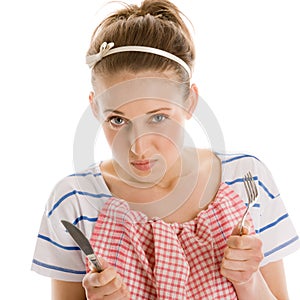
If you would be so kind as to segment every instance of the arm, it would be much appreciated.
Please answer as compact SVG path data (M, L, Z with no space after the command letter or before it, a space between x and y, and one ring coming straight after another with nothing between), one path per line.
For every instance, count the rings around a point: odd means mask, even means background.
M84 289L81 282L71 282L56 280L52 279L52 300L86 300L85 293Z
M282 260L278 260L280 261L270 263L260 269L260 271L270 289L274 295L278 299L283 300L289 299L288 294L286 281L285 276L284 265Z
M256 271L253 275L250 280L245 283L233 283L234 286L239 299L241 300L245 299L250 300L250 299L261 300L275 300L280 298L276 298L268 286L262 275L260 271Z
M270 299L285 300L289 299L287 289L284 272L283 264L282 260L277 262L271 263L261 268L254 275L247 283L239 285L234 284L237 294L240 295L238 299L247 299L250 295L251 299Z

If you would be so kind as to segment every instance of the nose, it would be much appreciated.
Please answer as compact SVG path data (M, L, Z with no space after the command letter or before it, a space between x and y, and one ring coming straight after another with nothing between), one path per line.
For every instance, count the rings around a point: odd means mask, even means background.
M142 156L146 155L146 154L150 148L150 138L149 133L147 133L143 125L141 124L135 124L131 129L131 146L130 148L131 152L137 156Z
M138 137L132 142L131 147L130 149L133 154L140 157L145 156L148 151L150 147L147 135L143 135L145 136L140 136Z

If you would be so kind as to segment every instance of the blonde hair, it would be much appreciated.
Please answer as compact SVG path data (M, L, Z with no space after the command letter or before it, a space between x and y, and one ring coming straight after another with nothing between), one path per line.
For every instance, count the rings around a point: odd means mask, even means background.
M120 9L103 20L96 28L92 36L90 46L87 55L92 55L98 53L103 42L114 42L114 47L129 46L145 46L160 49L168 52L180 58L192 69L194 64L195 56L195 47L190 33L182 18L183 14L179 10L173 3L167 0L144 0L140 6L136 5L130 5L123 3L124 8ZM110 75L122 71L136 72L148 70L161 71L174 70L180 82L189 82L189 77L186 71L177 63L167 58L157 55L149 53L131 52L124 52L108 56L95 65L93 69L94 74Z

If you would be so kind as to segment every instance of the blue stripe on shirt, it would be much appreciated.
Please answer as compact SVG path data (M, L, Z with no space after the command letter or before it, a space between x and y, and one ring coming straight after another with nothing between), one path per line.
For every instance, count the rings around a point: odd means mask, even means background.
M268 195L271 199L273 199L279 196L279 194L275 196L275 195L272 194L264 184L260 181L258 181L259 187L260 185L263 189Z
M98 218L99 217L95 217L91 218L93 217L84 216L80 216L76 218L73 222L74 225L78 224L79 222L83 220L91 222L96 222Z
M259 208L260 208L261 204L260 206L260 203L254 203L256 204L252 205L252 207ZM245 206L248 206L248 203L245 203Z
M35 259L33 259L32 263L45 268L54 270L68 273L79 274L83 275L86 274L86 271L76 270L69 269L56 266L47 264L42 262Z
M289 214L288 216L288 213L285 214L280 217L275 221L263 227L256 231L256 233L260 233L266 230L275 226L282 221L287 218L288 218Z
M242 154L225 160L222 160L222 164L230 163L230 162L241 159L245 158L249 158L250 157L255 159L259 161L261 161L256 157L252 155Z
M89 175L93 175L95 177L101 176L103 174L99 173L85 172L87 173L75 173L68 176L69 177L74 177L79 176L84 177Z
M295 237L284 243L276 247L271 250L264 253L265 258L266 257L276 252L277 252L282 249L295 242L296 241L300 239L298 238L300 237L296 236Z
M103 198L101 197L110 198L111 196L111 195L100 193L102 194L94 194L92 193L75 190L74 190L70 192L61 197L53 206L51 210L49 211L48 216L49 217L50 217L56 208L65 200L71 196L76 194L88 196L96 198Z
M237 178L237 179L230 181L226 181L224 182L228 185L232 185L236 183L240 183L244 181L244 179L242 178Z
M38 234L38 238L39 238L48 242L49 242L54 245L65 250L80 250L80 248L76 246L64 246L54 241L48 237L40 234Z

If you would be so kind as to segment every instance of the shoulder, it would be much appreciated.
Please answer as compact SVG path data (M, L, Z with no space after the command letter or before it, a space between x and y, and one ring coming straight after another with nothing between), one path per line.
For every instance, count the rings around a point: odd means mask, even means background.
M230 153L215 153L221 162L223 175L223 180L229 180L236 176L240 176L244 175L248 172L251 172L253 176L255 175L261 177L267 177L271 175L267 167L262 160L261 160L256 156L251 154L241 153L236 154Z
M257 166L262 163L260 159L256 156L251 154L245 153L215 153L215 154L220 160L224 168L252 168Z
M260 195L265 202L273 199L279 196L279 192L277 186L271 173L269 169L262 160L260 160L257 156L250 154L241 153L237 154L227 153L226 154L216 153L221 162L222 168L222 181L227 184L231 186L235 191L244 196L244 191L243 180L245 175L250 171L252 175L259 188Z
M89 215L94 210L96 214L102 207L104 203L111 195L104 181L99 168L96 164L84 170L68 175L57 182L53 189L46 206L46 213L49 219L52 215L57 215L74 218L82 218L87 210Z

